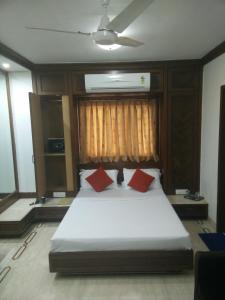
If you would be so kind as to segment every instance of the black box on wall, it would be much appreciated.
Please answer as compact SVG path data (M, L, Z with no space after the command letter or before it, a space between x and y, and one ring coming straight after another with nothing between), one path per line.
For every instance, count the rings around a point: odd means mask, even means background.
M64 142L64 138L48 138L48 143L47 148L48 146L48 152L53 153L63 153L65 151Z

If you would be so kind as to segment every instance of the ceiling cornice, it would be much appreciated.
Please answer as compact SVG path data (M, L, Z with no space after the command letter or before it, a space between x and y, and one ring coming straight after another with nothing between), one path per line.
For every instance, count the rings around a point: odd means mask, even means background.
M33 63L26 58L15 51L7 46L0 42L0 54L9 59L17 63L22 66L31 70L33 69L34 65Z
M148 61L126 62L115 62L93 63L70 63L40 64L36 64L32 62L26 58L4 44L0 42L0 54L17 63L31 70L44 70L48 69L53 71L57 69L62 69L66 70L70 69L79 71L99 69L99 70L108 68L110 69L115 68L119 70L125 68L123 67L129 68L130 65L133 70L136 66L138 68L142 67L143 69L151 67L159 67L165 65L173 67L173 64L184 64L193 62L193 64L200 64L204 65L208 63L224 53L225 53L225 41L214 48L204 56L200 59L176 60L154 61Z
M223 41L223 42L214 48L204 56L202 58L202 64L204 65L208 63L216 58L221 55L225 53L225 41Z

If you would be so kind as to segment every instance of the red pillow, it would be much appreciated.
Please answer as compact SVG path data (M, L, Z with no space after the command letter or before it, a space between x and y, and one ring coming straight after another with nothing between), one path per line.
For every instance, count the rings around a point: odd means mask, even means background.
M146 173L139 169L137 169L133 175L131 179L128 184L128 186L129 186L136 190L140 192L146 192L151 184L155 178L152 176Z
M113 183L113 180L110 178L102 167L98 167L100 168L86 178L85 178L88 182L94 189L96 192L100 192L102 191L108 186Z

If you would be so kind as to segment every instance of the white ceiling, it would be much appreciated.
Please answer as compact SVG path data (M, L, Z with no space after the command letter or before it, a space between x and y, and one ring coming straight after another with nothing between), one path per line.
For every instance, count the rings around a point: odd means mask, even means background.
M130 61L189 59L200 58L220 43L225 40L225 0L157 0L124 31L123 35L129 36L145 43L142 47L135 48L122 47L115 51L107 52L98 48L89 37L65 34L33 31L26 30L24 26L45 27L67 30L95 31L102 15L102 9L100 5L100 0L12 0L0 0L0 41L35 63L60 63L83 62ZM109 11L110 17L114 17L132 1L130 0L111 0Z

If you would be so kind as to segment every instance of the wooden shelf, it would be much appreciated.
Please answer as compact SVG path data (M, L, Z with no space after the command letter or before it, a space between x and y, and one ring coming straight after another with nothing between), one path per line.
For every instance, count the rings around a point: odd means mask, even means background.
M63 153L45 153L44 156L47 157L54 157L61 156L65 156L65 155L64 151Z

